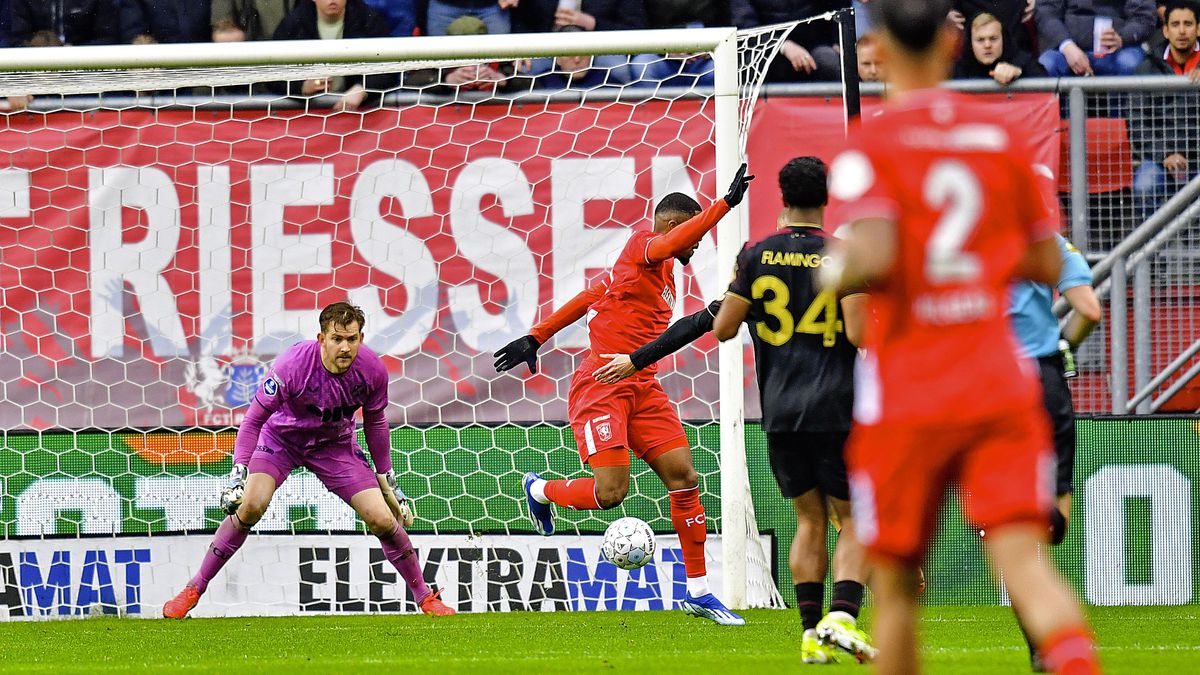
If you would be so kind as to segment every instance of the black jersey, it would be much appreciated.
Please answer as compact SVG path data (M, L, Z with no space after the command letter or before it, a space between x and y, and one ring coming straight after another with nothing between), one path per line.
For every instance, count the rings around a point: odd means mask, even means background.
M739 254L734 278L727 293L752 303L746 321L751 325L765 432L842 431L850 429L853 392L853 372L856 348L846 339L838 296L832 291L819 291L816 278L823 261L827 234L815 226L790 226L756 244L747 244Z

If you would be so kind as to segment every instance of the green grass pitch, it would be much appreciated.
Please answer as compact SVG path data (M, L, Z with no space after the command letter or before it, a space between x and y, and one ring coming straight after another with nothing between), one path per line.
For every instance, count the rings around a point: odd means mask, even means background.
M0 672L86 673L183 671L191 673L328 672L495 673L588 672L771 673L813 670L798 661L799 619L796 611L748 611L746 627L722 627L675 612L629 612L477 614L438 619L420 616L306 617L166 620L100 619L11 623L0 627ZM1192 673L1200 670L1200 606L1092 608L1089 613L1100 642L1102 659L1108 673ZM929 607L923 611L923 655L927 673L1029 673L1026 653L1009 610L1001 607ZM821 671L869 672L851 661Z

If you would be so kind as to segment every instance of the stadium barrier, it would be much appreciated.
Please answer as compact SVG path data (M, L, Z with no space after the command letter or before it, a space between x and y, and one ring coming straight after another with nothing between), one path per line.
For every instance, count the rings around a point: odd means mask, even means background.
M189 431L183 445L158 443L162 434L89 432L8 433L0 454L0 617L71 616L95 612L150 616L189 578L221 516L216 495L228 468L232 432ZM605 522L585 514L560 512L581 534L543 539L506 526L521 519L517 504L500 493L515 491L521 475L511 459L514 453L549 472L570 469L576 461L567 430L555 425L393 429L394 458L402 487L415 498L419 519L412 531L429 579L446 591L446 597L467 611L669 609L680 597L682 567L661 487L647 470L638 471L623 513L644 518L661 534L655 564L631 575L599 560L598 541ZM1200 515L1200 418L1141 417L1081 419L1073 517L1066 542L1052 551L1060 567L1086 602L1103 605L1193 604L1200 602L1200 567L1194 531ZM303 470L286 482L247 546L218 579L196 615L414 611L376 544L348 508ZM989 575L977 534L963 522L956 502L949 500L925 569L929 584L923 602L942 606L1004 603L1005 595ZM794 524L791 508L779 495L767 464L765 437L755 424L746 433L752 493L765 547L775 552L776 585L790 597L786 554ZM688 425L699 472L715 482L717 424ZM720 536L713 536L708 558L713 573L720 577ZM720 518L720 500L706 500L709 516Z

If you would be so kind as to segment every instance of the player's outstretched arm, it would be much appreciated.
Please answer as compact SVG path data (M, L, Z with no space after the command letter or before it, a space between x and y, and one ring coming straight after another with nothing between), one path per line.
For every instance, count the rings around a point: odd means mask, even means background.
M715 319L713 331L718 340L724 342L736 336L750 309L751 303L739 295L729 292L726 296Z
M743 163L736 174L727 194L724 198L715 202L699 214L677 226L662 236L652 240L647 247L646 257L649 263L660 262L685 252L702 239L706 233L714 227L719 220L742 201L754 176L746 175L747 165Z
M531 329L530 333L509 343L493 354L496 359L494 366L498 372L505 372L524 362L528 365L531 374L537 373L537 349L551 337L584 316L591 305L602 297L608 288L608 282L604 281L582 291L548 317Z
M602 357L609 358L610 362L599 368L592 374L595 380L608 384L615 383L677 351L712 330L714 318L722 305L722 300L716 300L700 311L682 318L671 325L657 338L629 355L619 354L603 354Z

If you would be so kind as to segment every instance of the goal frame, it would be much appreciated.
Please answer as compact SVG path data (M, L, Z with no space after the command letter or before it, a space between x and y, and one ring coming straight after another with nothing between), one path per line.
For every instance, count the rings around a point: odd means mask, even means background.
M738 72L737 29L715 28L537 34L535 41L528 34L223 43L216 49L212 43L132 45L76 46L51 49L0 49L0 72L34 72L172 69L236 66L338 64L518 58L611 54L711 52L714 62L714 133L717 192L729 183L744 158L738 107L742 91ZM721 530L724 554L724 599L731 608L745 608L748 603L747 572L748 514L752 513L744 434L743 344L741 339L721 343L718 356L721 495ZM744 202L716 226L718 269L732 270L742 240L748 211Z

